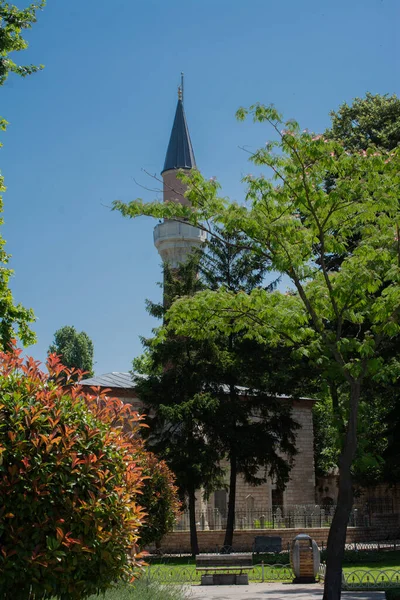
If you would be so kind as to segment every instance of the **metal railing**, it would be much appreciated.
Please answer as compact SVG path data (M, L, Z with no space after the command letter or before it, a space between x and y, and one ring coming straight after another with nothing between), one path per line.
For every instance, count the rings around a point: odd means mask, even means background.
M235 514L235 530L260 530L290 528L330 528L336 506L306 505L290 505L288 506L275 506L271 508L236 509ZM217 508L209 508L196 511L196 522L198 531L215 530L225 530L227 517L226 511L222 511ZM349 522L349 526L370 526L370 518L363 508L355 507L352 511ZM173 532L186 531L190 529L188 511L184 511L175 524Z
M373 553L384 551L395 551L400 550L400 539L392 540L370 541L358 541L345 544L345 550L348 552L354 552L359 555L360 552ZM163 545L160 549L150 548L148 559L149 561L156 560L158 561L163 560L166 564L170 561L185 557L189 558L191 555L189 548L185 546L174 545L170 547ZM202 543L202 552L219 554L228 552L231 553L243 553L254 554L247 543L242 545L236 543L234 546L225 547L217 544L212 544L206 545ZM289 560L290 541L286 544L282 544L282 552L278 553L268 553L270 557L274 556L277 562L285 562ZM327 545L328 529L326 539L318 542L318 547L322 552L326 551Z
M396 588L400 586L400 570L392 568L382 569L378 568L374 569L369 569L359 568L352 571L342 571L342 590L383 590L392 588ZM320 564L319 575L321 580L325 580L326 564Z

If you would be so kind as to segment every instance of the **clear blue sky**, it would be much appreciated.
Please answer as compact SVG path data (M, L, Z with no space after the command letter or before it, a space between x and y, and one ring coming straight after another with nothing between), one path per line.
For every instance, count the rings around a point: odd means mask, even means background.
M176 104L176 92L181 69L185 72L185 107L198 166L207 177L218 176L225 194L240 200L242 193L241 176L251 170L241 146L257 147L270 137L265 127L235 122L236 108L256 102L274 103L286 117L297 119L303 127L322 132L329 123L329 111L365 92L400 94L399 0L197 0L111 0L50 0L29 35L30 49L19 57L21 63L45 63L45 71L22 81L13 76L1 90L1 113L10 123L1 153L1 168L6 180L4 233L15 273L11 286L16 299L35 310L38 342L28 352L42 361L56 329L67 324L86 331L95 343L96 373L129 370L132 358L141 353L140 335L148 335L156 322L146 314L145 299L159 299L160 262L152 240L152 219L127 220L105 208L115 199L128 201L139 196L149 200L155 196L137 185L134 180L152 188L154 182L141 171L161 172Z

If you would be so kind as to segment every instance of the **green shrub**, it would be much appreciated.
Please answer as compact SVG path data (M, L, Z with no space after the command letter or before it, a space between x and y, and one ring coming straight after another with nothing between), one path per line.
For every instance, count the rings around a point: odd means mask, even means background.
M400 561L400 555L399 551L393 551L363 550L358 551L352 550L345 550L343 565L350 565L376 563L383 563L394 558L394 564L398 564L397 561ZM326 550L321 552L321 560L326 561Z
M158 543L165 534L172 530L174 524L180 513L180 504L178 500L178 491L175 485L175 477L165 462L157 457L152 453L147 452L143 454L143 459L140 463L145 480L145 484L141 490L140 503L144 509L146 514L145 521L140 532L140 548L154 543Z

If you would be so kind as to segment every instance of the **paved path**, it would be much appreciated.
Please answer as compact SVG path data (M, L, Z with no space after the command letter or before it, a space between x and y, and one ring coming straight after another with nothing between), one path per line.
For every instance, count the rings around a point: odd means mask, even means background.
M293 600L322 599L322 586L319 584L304 585L300 584L268 583L266 584L250 584L246 586L190 586L189 598L208 600L230 600L231 598L235 600ZM342 600L384 600L385 596L385 592L342 592Z

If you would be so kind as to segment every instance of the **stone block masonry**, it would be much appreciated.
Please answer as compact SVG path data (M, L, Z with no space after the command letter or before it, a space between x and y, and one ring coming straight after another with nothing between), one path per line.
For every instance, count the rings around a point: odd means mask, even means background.
M263 530L262 533L259 529L255 530L235 531L233 541L233 548L245 552L252 552L255 537L261 534L267 536L280 536L282 539L282 549L286 550L296 535L305 532L320 545L326 547L329 532L329 528L285 529ZM387 529L371 527L367 528L361 527L349 527L347 531L346 543L349 544L383 540L390 538L393 539L394 532ZM173 532L168 534L162 539L160 548L163 552L170 553L190 553L190 536L189 532ZM225 531L198 531L198 537L200 552L215 552L223 547Z

